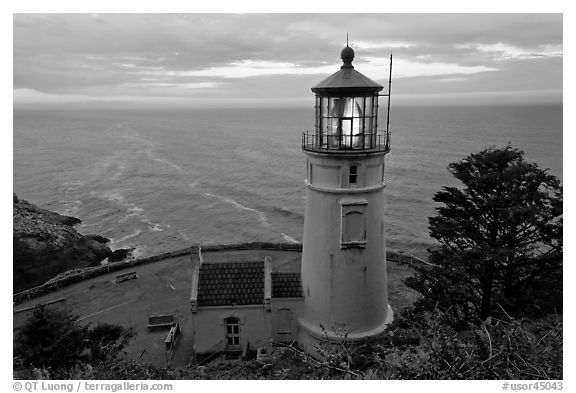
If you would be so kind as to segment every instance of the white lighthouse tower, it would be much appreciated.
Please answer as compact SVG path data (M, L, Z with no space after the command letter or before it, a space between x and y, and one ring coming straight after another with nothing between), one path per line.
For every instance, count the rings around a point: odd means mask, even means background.
M354 52L348 45L341 52L343 64L340 70L311 89L315 94L315 131L302 133L302 148L307 157L306 201L301 272L304 301L299 320L299 343L312 353L317 345L324 341L362 341L378 336L392 320L392 310L388 304L384 214L385 156L390 150L390 137L387 118L386 130L378 132L378 98L383 86L356 71L353 66ZM390 81L388 92L388 112L390 100Z

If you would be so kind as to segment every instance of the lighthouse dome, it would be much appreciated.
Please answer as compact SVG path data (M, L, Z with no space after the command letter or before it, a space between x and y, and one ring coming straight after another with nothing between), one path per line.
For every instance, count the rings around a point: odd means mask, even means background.
M353 49L347 45L348 46L344 47L341 53L341 58L345 64L351 64L352 60L353 61L355 55Z

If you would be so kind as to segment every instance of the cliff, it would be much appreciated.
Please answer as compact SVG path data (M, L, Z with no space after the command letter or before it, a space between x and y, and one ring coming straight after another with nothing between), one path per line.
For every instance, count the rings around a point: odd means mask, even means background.
M38 207L20 199L14 193L13 202L13 291L17 292L41 284L52 277L62 272L72 269L98 265L100 261L112 255L112 250L105 244L110 240L97 235L82 235L72 227L82 222L74 217L64 216Z

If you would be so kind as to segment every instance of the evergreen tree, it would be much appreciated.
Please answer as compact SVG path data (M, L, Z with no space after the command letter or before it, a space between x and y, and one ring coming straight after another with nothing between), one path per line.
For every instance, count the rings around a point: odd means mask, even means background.
M504 148L489 148L449 165L451 174L463 183L464 188L444 187L434 195L434 201L443 204L437 210L437 216L429 218L431 236L440 242L440 247L431 252L430 260L434 266L424 268L411 285L424 294L429 302L436 303L445 309L452 307L455 320L466 321L473 315L483 320L490 316L496 301L508 310L521 312L534 311L545 314L555 307L561 309L562 271L562 190L559 180L534 164L525 161L523 152L508 145Z

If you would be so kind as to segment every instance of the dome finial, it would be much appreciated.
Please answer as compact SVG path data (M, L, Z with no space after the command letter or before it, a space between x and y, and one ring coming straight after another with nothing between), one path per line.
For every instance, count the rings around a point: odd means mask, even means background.
M346 47L342 50L341 54L341 58L344 64L340 67L342 68L354 68L352 64L352 62L354 58L354 53L353 49L348 46L348 32L346 35Z

